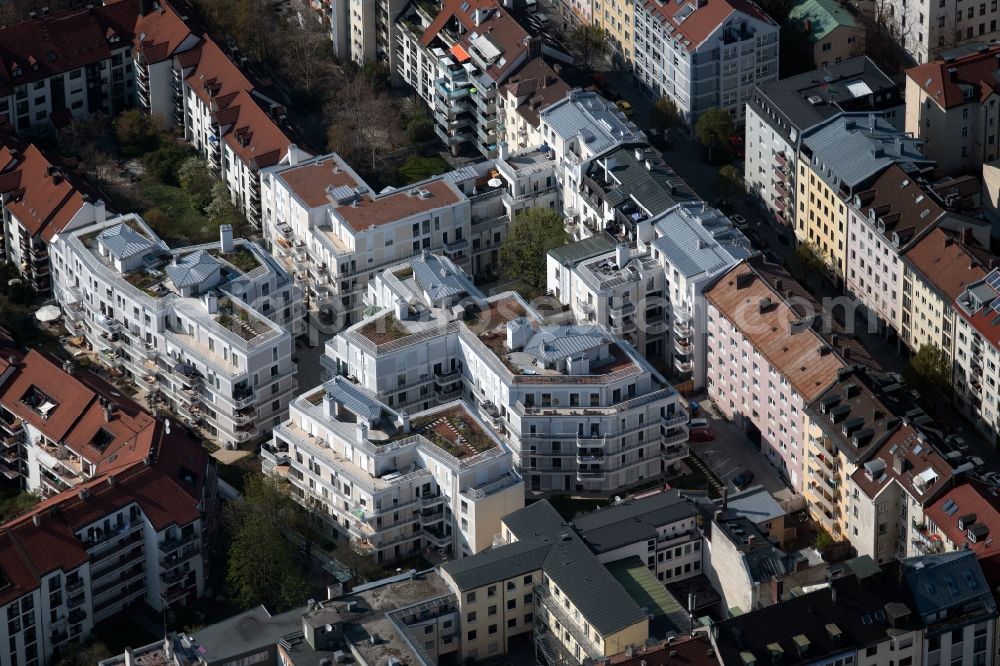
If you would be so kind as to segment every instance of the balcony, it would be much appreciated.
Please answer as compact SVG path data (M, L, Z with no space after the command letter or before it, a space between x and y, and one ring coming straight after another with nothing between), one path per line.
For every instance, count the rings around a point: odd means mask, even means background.
M684 338L689 338L692 334L692 329L691 324L675 319L673 326L674 333L678 336Z
M693 365L690 360L686 360L678 356L674 356L674 367L678 372L683 373L687 373L692 371Z
M232 399L234 408L238 410L251 406L255 403L256 396L252 391L248 393L234 393Z
M622 336L633 333L638 329L634 319L627 319L618 324L612 324L611 329L615 335Z
M582 465L598 464L603 465L606 461L604 454L594 455L582 455L578 452L576 459L577 464Z
M679 338L675 340L675 351L680 354L685 355L689 355L693 353L693 346L687 338Z
M594 306L588 301L578 298L576 300L577 307L583 312L588 314L594 312Z
M606 475L604 471L581 471L583 470L577 472L576 476L579 483L602 483L605 479Z
M609 312L613 318L620 318L628 316L635 312L635 307L634 303L617 303L609 306Z
M775 165L781 168L785 168L789 162L783 152L776 152L774 155L774 161Z
M684 413L673 415L669 414L661 417L661 424L663 427L670 428L685 424L688 422L689 418L688 414Z
M671 446L671 445L688 441L690 435L686 432L682 432L671 435L661 435L661 446Z
M589 660L596 660L602 658L604 653L602 648L595 643L583 630L576 620L559 604L558 600L552 598L547 588L543 585L535 585L534 590L536 608L543 611L548 624L553 624L550 620L554 619L569 632L575 641L582 649ZM561 646L560 640L552 641ZM562 663L561 660L553 663Z

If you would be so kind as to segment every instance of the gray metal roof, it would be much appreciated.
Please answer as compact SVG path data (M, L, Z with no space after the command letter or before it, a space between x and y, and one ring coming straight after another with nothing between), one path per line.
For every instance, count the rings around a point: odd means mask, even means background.
M651 168L647 169L645 163L646 155L641 162L635 158L636 149L621 148L607 155L603 159L614 159L614 167L610 168L611 176L621 184L605 191L604 197L607 204L613 207L632 199L654 216L674 206L678 201L695 199L696 195L689 189L686 183L669 168L661 164L653 164L658 161L653 154L648 156L651 162ZM600 161L594 161L588 170L588 175L602 177L606 169Z
M725 514L713 520L712 535L713 540L721 535L732 543L734 547L742 553L749 576L754 582L766 582L777 576L782 576L793 570L792 563L794 556L786 554L769 541L767 537L754 522L735 511L727 510Z
M646 616L625 589L600 562L570 525L560 516L547 500L542 500L504 517L503 521L518 541L443 565L444 571L461 577L463 589L478 587L517 575L531 566L542 570L570 599L586 620L603 637L643 620ZM505 564L506 559L512 559L517 563ZM482 559L483 565L473 562Z
M144 253L155 247L155 243L151 240L123 223L119 223L99 233L98 240L112 256L121 259L127 258Z
M603 232L597 235L575 242L563 245L549 250L548 254L562 265L570 266L613 250L616 246L615 239Z
M566 142L578 136L591 155L599 155L621 144L645 143L645 135L621 113L617 106L596 93L573 90L563 99L547 107L540 112L540 121L546 124Z
M744 259L756 254L749 242L741 232L730 225L728 219L717 209L709 208L702 202L689 202L681 204L665 213L654 224L662 235L651 243L678 272L689 278L702 274L712 275L722 272Z
M515 542L481 552L476 555L446 562L442 566L442 570L449 574L462 591L521 576L541 569L552 543L530 540Z
M898 130L878 114L860 113L845 113L830 119L804 133L802 141L812 152L811 167L836 191L844 184L851 190L868 182L891 164L897 163L904 168L931 164L932 160L924 156L920 150L920 141L912 138Z
M335 378L325 383L324 388L330 399L370 423L377 422L382 414L383 406L374 395L351 382L346 377L336 376Z
M758 524L782 516L786 513L772 496L761 486L753 486L739 493L729 496L727 500L728 508Z
M611 342L609 338L603 334L602 329L591 326L565 325L563 326L550 326L541 329L525 344L524 351L545 362L553 362L573 356Z
M465 286L450 267L443 262L439 256L429 253L424 256L416 256L411 258L409 262L413 270L415 281L428 295L433 303L466 292Z
M200 655L208 663L220 663L225 659L244 654L251 651L275 645L282 637L302 630L302 615L304 607L273 616L268 612L264 606L260 605L217 623L205 627L192 633L192 638L198 646Z
M601 553L616 549L634 542L657 537L657 528L666 525L695 516L698 511L694 501L682 497L680 491L672 490L644 498L628 500L610 507L600 509L575 519L574 524L584 540L594 552Z
M789 139L792 128L802 132L839 113L864 108L878 109L902 105L903 101L899 94L897 84L866 56L859 56L841 62L795 76L770 82L759 86L749 100L752 105L763 110L761 117ZM857 83L862 83L874 93L871 98L856 95ZM782 119L780 123L771 118L771 112Z
M164 271L177 288L201 285L211 278L214 272L221 268L221 262L204 250L199 250L178 258L175 263L170 263L164 267Z
M902 563L904 576L920 615L924 617L950 609L960 610L976 602L983 604L983 609L995 615L996 607L990 589L974 552L969 549L951 552L904 559Z

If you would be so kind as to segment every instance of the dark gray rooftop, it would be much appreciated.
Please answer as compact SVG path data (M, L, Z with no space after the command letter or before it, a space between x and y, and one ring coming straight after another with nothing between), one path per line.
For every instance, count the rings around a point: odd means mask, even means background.
M198 652L207 663L221 661L234 656L275 645L282 637L302 631L302 615L306 608L299 608L277 615L271 615L262 604L220 622L205 627L191 634L191 638L198 646Z
M771 494L766 491L763 487L758 485L752 487L728 497L727 502L728 508L740 514L758 524L785 515L785 512Z
M971 549L912 558L902 559L903 573L919 614L925 618L941 611L952 610L962 611L977 604L981 604L981 610L996 615L996 605L975 553Z
M657 537L657 527L696 516L697 510L694 501L683 497L679 491L672 490L644 498L627 500L619 504L597 510L575 520L574 524L581 536L594 552L603 553L638 541Z
M729 540L743 555L752 580L756 582L766 582L777 576L782 576L792 571L792 556L786 554L773 544L755 523L741 514L731 510L726 510L723 515L713 520L712 533L713 540L721 536Z
M800 132L844 111L887 109L904 104L897 86L875 63L865 56L859 56L836 64L759 86L749 100L752 105L766 112L762 116L788 139L792 127ZM775 122L768 112L773 112L782 122Z
M527 571L541 569L568 597L597 632L605 636L642 621L646 616L626 590L600 562L570 525L556 511L547 500L542 500L504 517L503 521L515 538L514 542L441 566L464 590L515 576Z
M616 243L613 238L605 233L601 233L583 240L560 246L549 250L549 255L561 264L571 266L605 253L616 248Z
M609 206L614 207L632 199L654 216L672 207L680 201L693 200L697 198L684 181L667 166L661 163L651 149L638 148L620 148L599 159L592 162L587 175L604 189L604 199ZM615 164L606 170L605 165L609 159ZM650 163L647 169L646 160Z

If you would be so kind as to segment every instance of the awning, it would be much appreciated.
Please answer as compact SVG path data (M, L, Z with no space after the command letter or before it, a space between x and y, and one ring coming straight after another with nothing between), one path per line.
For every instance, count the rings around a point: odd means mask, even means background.
M463 63L469 60L470 56L466 50L459 44L455 43L451 48L450 51L459 61Z

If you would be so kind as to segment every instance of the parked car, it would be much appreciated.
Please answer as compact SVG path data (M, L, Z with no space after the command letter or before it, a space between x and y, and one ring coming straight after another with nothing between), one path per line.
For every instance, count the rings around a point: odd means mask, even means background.
M715 439L715 432L710 428L698 428L689 431L689 442L696 443L700 443L712 441Z
M745 470L732 479L733 484L737 490L743 490L753 482L754 478L754 474L750 470Z
M950 445L954 448L963 452L968 451L969 445L963 437L956 435L949 435L944 439L945 443Z
M630 117L633 115L634 111L630 103L626 100L618 100L616 103L617 107L624 113L626 117Z
M690 418L687 424L690 431L692 429L707 428L710 426L708 419L704 418Z
M744 216L737 214L728 216L733 223L736 228L741 230L749 228L749 224Z
M756 231L750 230L745 231L745 235L751 242L755 246L759 249L766 249L768 246L766 242L763 237L759 235Z
M1000 472L992 471L986 473L981 476L982 480L992 485L996 486L1000 486Z
M985 463L982 458L975 456L969 458L969 460L974 466L977 471L982 471L985 467Z

